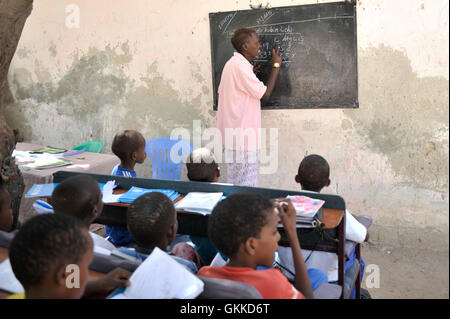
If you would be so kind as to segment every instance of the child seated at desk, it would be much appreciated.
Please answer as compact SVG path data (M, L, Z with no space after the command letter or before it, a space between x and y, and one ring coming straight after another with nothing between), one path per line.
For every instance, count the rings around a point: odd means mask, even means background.
M295 177L295 181L301 185L302 191L314 193L319 193L325 187L330 186L330 168L328 163L322 156L313 154L305 157L300 164L298 169L298 173ZM325 271L328 275L329 281L333 282L338 280L338 256L334 253L319 251L302 250L303 255L306 257L306 264L311 267ZM360 223L346 210L345 214L346 220L346 239L361 243L368 239L367 229ZM294 271L293 266L292 255L289 247L279 247L279 253L280 263L284 269L283 271L288 278L292 278ZM364 265L361 258L361 274L364 274ZM346 263L346 269L351 266Z
M12 241L9 252L10 263L15 276L24 288L26 294L18 294L10 296L11 299L35 299L80 298L84 292L88 277L88 267L93 259L93 243L86 226L79 220L70 216L53 214L46 214L33 217L23 224ZM75 276L75 270L69 265L77 265L79 276Z
M287 205L283 205L277 202L277 211L271 201L258 194L233 194L223 201L218 203L210 216L208 228L209 237L218 249L231 258L229 263L224 267L208 266L202 267L197 275L201 276L238 281L255 287L264 298L277 299L293 299L314 298L311 285L301 251L296 229L296 215L295 210L290 200L286 200ZM278 269L272 268L264 270L256 270L257 266L271 267L274 261L274 257L280 237L277 227L280 219L284 226L292 246L296 273L294 287Z
M102 194L97 181L90 176L86 175L77 175L66 179L62 182L54 189L50 201L56 215L69 215L83 222L88 229L91 224L102 211L103 207ZM89 281L86 288L86 295L96 294L105 295L114 289L126 286L131 273L126 270L117 267L102 278L97 280ZM99 235L92 232L89 232L94 244L94 251L99 247L111 251L115 249L115 246Z
M13 222L13 211L11 207L11 200L10 195L6 188L2 185L0 183L0 229L1 231L5 231L7 232L11 230Z
M187 176L190 181L207 182L218 182L220 175L220 170L215 157L212 151L206 148L199 148L190 153L189 161L186 165L187 169ZM219 251L207 237L190 235L191 241L195 244L195 248L200 255L205 265L209 265Z
M134 130L123 130L115 135L112 144L112 152L120 159L120 163L113 168L111 175L129 177L138 177L134 169L136 164L137 163L142 164L145 160L147 156L145 150L146 141L142 134ZM129 233L126 227L116 226L106 226L106 233L110 241L117 246L124 246L133 242L133 238Z
M169 244L173 242L178 226L176 210L171 200L166 196L159 192L150 192L139 197L127 208L127 226L130 233L133 237L138 246L134 248L121 247L119 250L142 261L146 259L151 253L155 246L166 252ZM195 249L186 243L182 242L177 244L169 254L178 262L194 273L196 273L201 263L200 256L196 253Z

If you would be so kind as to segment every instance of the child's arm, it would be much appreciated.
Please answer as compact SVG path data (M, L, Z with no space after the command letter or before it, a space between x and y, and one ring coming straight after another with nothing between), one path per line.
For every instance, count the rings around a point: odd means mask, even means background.
M310 299L314 299L314 295L312 289L306 266L301 251L300 243L299 243L296 226L296 212L290 200L282 200L288 203L288 205L278 205L279 216L283 224L285 230L289 239L293 256L294 265L295 269L295 286L306 298Z
M106 295L116 288L125 287L129 285L129 281L128 280L131 275L132 274L128 271L120 268L116 268L101 278L96 280L88 281L83 296L85 298L94 295L102 295L100 296Z

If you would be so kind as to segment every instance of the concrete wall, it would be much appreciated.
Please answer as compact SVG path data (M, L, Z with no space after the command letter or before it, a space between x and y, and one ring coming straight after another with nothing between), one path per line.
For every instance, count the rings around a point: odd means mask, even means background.
M330 162L332 185L323 191L343 195L351 212L370 214L378 227L388 229L384 240L401 243L407 242L404 233L413 233L417 242L427 241L436 234L436 245L442 244L448 248L448 97L449 87L448 0L360 0L357 7L359 90L360 108L345 110L289 110L263 111L262 120L263 128L278 128L278 169L275 174L261 175L260 186L287 189L299 189L293 180L299 163L305 154L319 153ZM176 1L38 0L27 22L10 70L9 85L12 94L5 112L10 126L19 128L28 142L69 147L87 140L98 139L105 142L104 152L109 152L113 136L119 129L136 128L149 138L169 135L176 126L192 129L193 120L201 120L202 128L215 126L215 113L212 109L212 90L208 12L248 9L259 2L246 0L206 1L202 0ZM305 1L271 0L270 6L299 5L328 1ZM138 168L140 176L151 177L150 162ZM78 7L80 16L79 28L67 28L77 23L73 18Z

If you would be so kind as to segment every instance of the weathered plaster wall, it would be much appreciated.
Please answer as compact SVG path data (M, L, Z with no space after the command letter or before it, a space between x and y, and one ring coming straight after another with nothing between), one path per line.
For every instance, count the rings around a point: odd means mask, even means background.
M202 120L202 128L215 126L215 114L212 110L212 94L208 12L246 9L257 1L207 1L201 0L179 1L130 1L40 0L35 2L33 13L28 20L9 73L9 84L12 95L6 110L10 125L21 129L27 141L69 147L94 138L104 141L107 153L116 130L135 127L148 138L168 135L176 127L192 128L194 120ZM376 224L388 227L425 228L448 234L448 74L449 60L448 29L448 0L378 0L359 0L358 5L358 55L360 108L348 110L283 110L263 112L263 128L278 128L279 144L278 171L274 174L260 176L260 186L297 190L294 178L300 159L306 154L317 153L327 158L331 166L332 185L324 191L337 193L345 198L350 211L372 215ZM73 3L80 8L80 28L70 29L66 27L66 6ZM318 1L272 0L270 6L310 4ZM141 176L151 176L150 164L146 163L137 170ZM402 241L402 234L398 233L393 240Z

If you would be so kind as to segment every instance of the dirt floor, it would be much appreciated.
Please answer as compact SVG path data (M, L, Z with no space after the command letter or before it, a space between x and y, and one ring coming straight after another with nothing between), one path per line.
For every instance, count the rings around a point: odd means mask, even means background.
M373 299L449 299L449 255L448 232L441 233L433 231L409 229L402 229L373 225L369 231L371 237L368 242L363 243L361 253L366 266L362 287L368 290ZM102 225L91 225L91 230L103 235L105 230Z
M447 245L446 249L436 250L424 248L397 247L389 249L386 245L370 243L365 243L362 248L362 254L366 267L371 264L377 265L379 270L379 288L374 287L377 283L375 276L376 267L372 266L365 272L363 280L362 287L368 289L373 299L409 299L413 298L424 299L431 299L449 298L449 251Z

